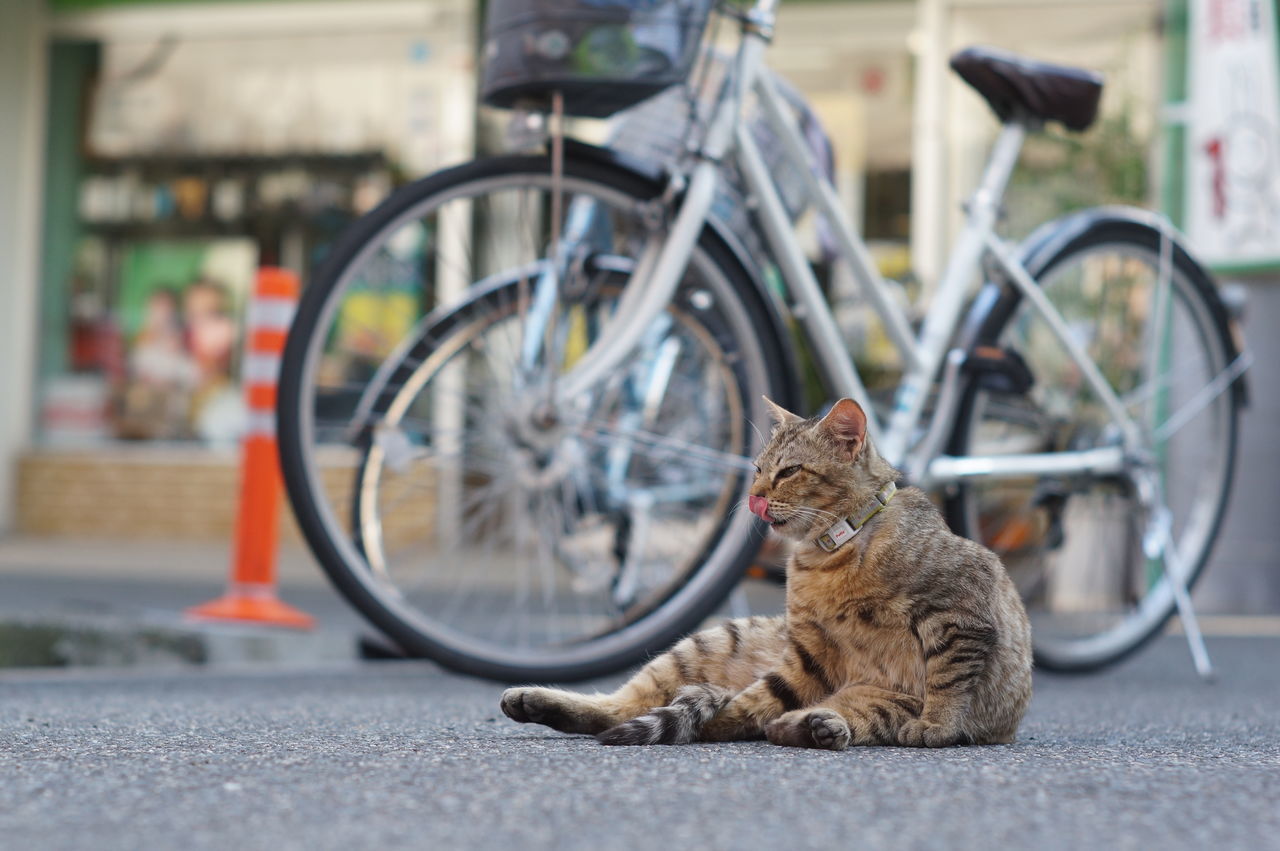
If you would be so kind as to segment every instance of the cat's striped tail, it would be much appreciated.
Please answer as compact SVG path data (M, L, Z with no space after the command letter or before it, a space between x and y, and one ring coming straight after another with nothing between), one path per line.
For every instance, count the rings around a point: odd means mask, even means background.
M685 744L696 741L703 725L718 713L733 696L729 690L710 684L681 686L670 705L654 708L648 713L615 726L598 734L596 739L607 745Z

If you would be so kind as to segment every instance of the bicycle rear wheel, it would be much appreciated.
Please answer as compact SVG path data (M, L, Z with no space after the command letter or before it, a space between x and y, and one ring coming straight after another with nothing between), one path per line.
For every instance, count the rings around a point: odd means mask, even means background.
M704 233L672 303L653 323L634 359L567 411L549 409L545 390L604 333L647 243L660 235L649 225L653 187L615 168L569 158L565 163L561 232L576 240L569 251L552 252L551 182L545 157L512 157L467 164L405 188L358 226L305 295L286 350L280 405L282 463L291 501L312 549L343 596L406 650L465 672L504 680L571 680L609 673L667 645L712 612L742 575L760 539L749 516L734 509L745 494L762 398L783 388L779 343L745 274L714 235ZM553 303L538 301L539 283L551 270L558 256L559 295Z
M1086 229L1032 269L1036 279L1141 429L1145 455L1127 475L1099 476L1079 474L1009 480L968 482L949 491L945 505L952 527L997 551L1021 593L1031 618L1037 664L1053 670L1086 671L1120 660L1155 635L1175 610L1170 583L1159 562L1146 557L1143 544L1153 522L1152 507L1139 498L1134 475L1153 477L1171 514L1173 542L1193 581L1200 575L1217 534L1230 492L1236 447L1237 394L1222 378L1232 365L1234 351L1211 280L1192 258L1162 238L1160 230L1136 222L1103 220ZM1010 393L986 387L980 374L968 380L948 451L954 455L1068 451L1121 445L1119 429L1043 320L1026 301L1007 296L991 322L985 342L1017 351L1028 364L1034 383L1027 393Z

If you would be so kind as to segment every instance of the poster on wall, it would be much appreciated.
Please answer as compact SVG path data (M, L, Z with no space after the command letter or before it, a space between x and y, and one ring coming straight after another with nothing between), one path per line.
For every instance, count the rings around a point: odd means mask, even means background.
M1278 65L1274 0L1191 0L1189 36L1189 111L1187 141L1186 225L1188 234L1197 253L1212 267L1280 266L1280 71Z
M120 288L115 312L123 346L123 371L115 399L112 429L117 438L160 440L198 439L207 443L230 444L239 438L246 420L237 379L242 317L257 263L256 245L245 238L216 238L180 242L144 241L127 245L121 260Z

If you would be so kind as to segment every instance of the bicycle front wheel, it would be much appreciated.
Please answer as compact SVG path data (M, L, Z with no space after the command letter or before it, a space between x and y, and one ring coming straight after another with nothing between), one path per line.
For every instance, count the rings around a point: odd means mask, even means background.
M544 157L509 157L467 164L405 188L358 226L305 294L286 350L280 406L282 461L291 501L311 548L343 596L406 650L464 672L505 680L571 680L609 673L667 645L712 612L741 577L761 537L739 506L759 439L751 420L763 420L761 396L782 391L781 352L758 295L726 247L708 231L699 242L673 300L650 326L633 359L589 393L561 409L549 404L555 384L607 330L646 246L663 235L652 227L653 186L619 169L568 158L557 199Z
M1235 354L1211 280L1192 258L1145 224L1111 220L1089 226L1032 271L1043 290L1138 425L1144 445L1135 466L1158 482L1171 522L1171 539L1193 582L1203 568L1219 528L1231 487L1236 446L1237 397L1226 376ZM1037 663L1052 670L1086 671L1120 660L1155 635L1175 610L1172 588L1160 561L1147 558L1143 540L1153 527L1152 506L1140 500L1132 471L1125 475L1074 474L1021 479L975 480L951 489L945 504L954 529L989 546L1001 556L1029 611ZM1026 301L1007 298L987 342L1016 351L1027 363L1034 383L1027 392L1000 392L975 375L965 390L948 452L955 455L1072 451L1121 445L1121 431L1043 319Z

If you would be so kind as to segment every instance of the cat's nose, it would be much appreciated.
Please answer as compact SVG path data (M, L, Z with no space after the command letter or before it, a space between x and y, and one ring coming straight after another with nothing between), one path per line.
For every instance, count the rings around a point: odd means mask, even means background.
M749 508L751 512L767 522L773 522L774 518L768 513L768 499L762 496L750 495L748 500Z

